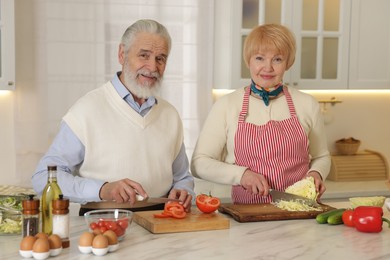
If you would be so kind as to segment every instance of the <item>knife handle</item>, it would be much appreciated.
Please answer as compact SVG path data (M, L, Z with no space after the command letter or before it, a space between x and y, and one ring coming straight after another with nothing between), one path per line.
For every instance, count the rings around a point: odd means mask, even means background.
M146 199L144 197L138 194L136 194L136 200L139 201L143 201Z

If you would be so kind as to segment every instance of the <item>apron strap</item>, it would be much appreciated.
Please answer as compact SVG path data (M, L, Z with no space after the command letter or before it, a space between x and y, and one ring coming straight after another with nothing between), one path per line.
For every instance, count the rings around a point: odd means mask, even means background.
M238 123L242 123L244 122L248 112L249 97L250 93L250 87L248 86L245 91L243 99L242 108L239 116Z
M283 86L283 92L286 98L286 99L290 113L291 117L296 116L296 112L295 107L292 100L291 96L286 86Z

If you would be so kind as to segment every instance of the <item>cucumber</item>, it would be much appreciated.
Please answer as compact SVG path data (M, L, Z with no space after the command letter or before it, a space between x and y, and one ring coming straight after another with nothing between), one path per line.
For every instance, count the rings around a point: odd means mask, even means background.
M341 210L343 211L338 211L328 217L327 222L328 224L332 225L336 225L343 224L342 216L344 211L346 210Z
M325 212L322 213L317 215L316 218L317 223L321 224L325 224L328 223L328 218L333 215L341 212L341 213L345 211L345 209L343 208L341 209L336 209Z

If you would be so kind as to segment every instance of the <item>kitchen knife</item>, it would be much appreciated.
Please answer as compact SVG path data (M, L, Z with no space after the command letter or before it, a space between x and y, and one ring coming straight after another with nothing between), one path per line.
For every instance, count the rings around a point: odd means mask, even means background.
M172 199L160 197L152 198L151 197L145 198L140 195L136 195L136 200L135 204L132 205L128 202L116 203L118 202L112 201L106 201L92 202L88 202L85 206L84 204L84 208L95 209L116 208L134 208L150 206L147 204L160 204L165 203L169 201L175 201L179 202L181 200L177 199Z
M272 197L272 201L275 202L282 200L287 201L301 201L305 203L307 205L315 207L322 207L314 200L313 200L300 196L284 192L275 190L274 189L270 189L269 192Z
M160 197L149 197L145 198L142 196L137 194L136 197L137 201L141 201L147 203L165 203L170 201L175 202L180 202L180 200L179 199L175 199Z

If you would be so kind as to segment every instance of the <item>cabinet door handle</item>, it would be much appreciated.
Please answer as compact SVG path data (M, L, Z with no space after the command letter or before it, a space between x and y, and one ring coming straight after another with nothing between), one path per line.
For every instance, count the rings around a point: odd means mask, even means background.
M297 86L299 84L297 82L293 82L293 86Z
M13 86L14 84L14 82L13 81L9 81L8 84L8 86Z

